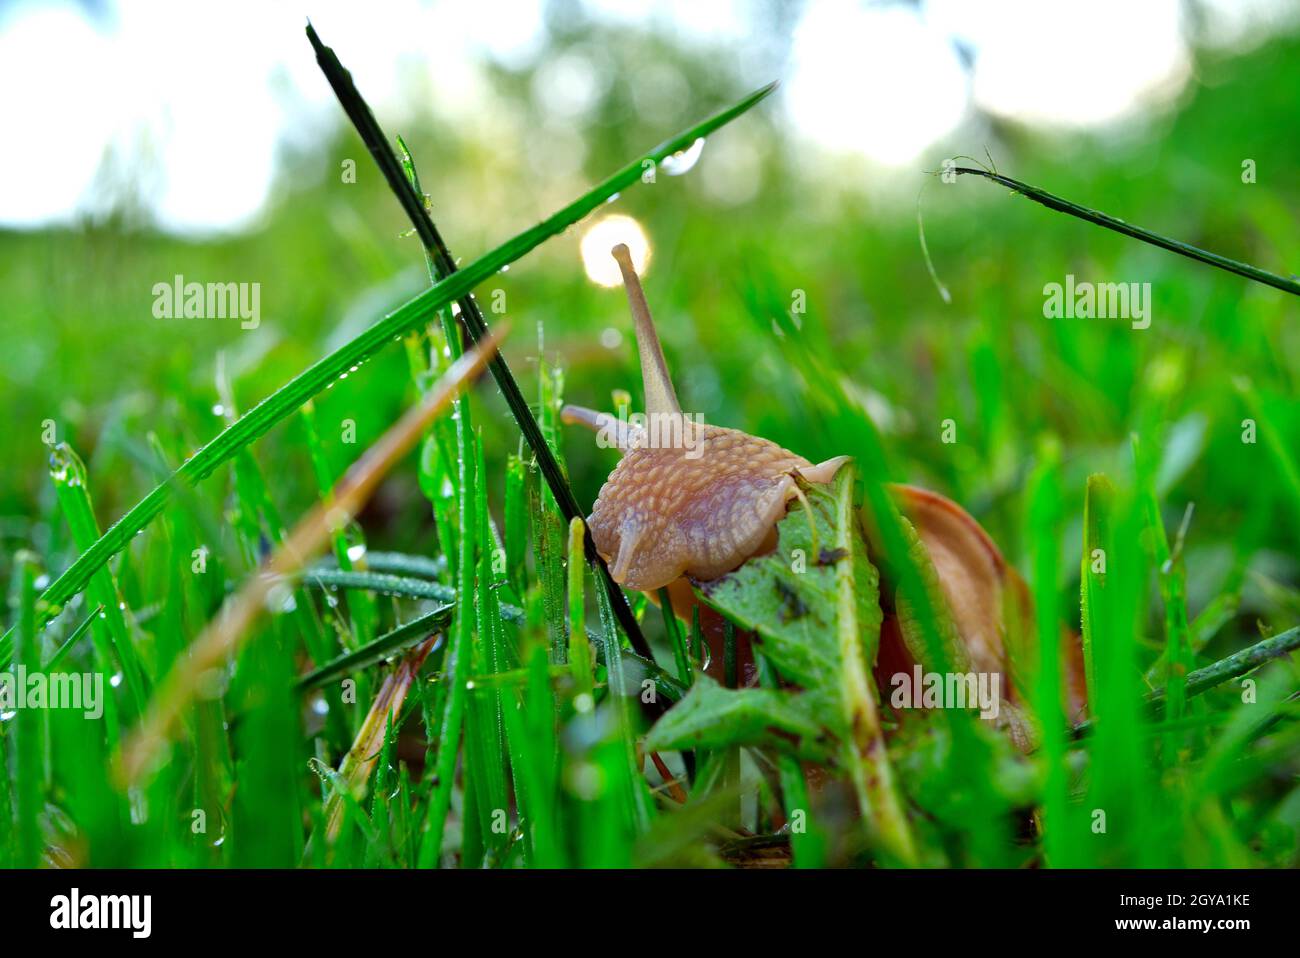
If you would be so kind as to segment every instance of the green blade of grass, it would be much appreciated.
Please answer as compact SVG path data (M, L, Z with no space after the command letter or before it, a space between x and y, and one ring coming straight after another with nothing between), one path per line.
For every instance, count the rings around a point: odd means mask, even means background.
M338 836L343 823L345 798L350 794L358 803L363 796L369 779L381 754L393 737L394 719L400 715L402 706L411 687L418 679L420 667L434 646L433 639L428 639L405 655L381 685L357 734L353 744L340 763L334 790L325 803L326 841L332 844ZM386 769L388 762L384 761L381 767Z
M586 527L581 518L573 518L569 528L568 592L569 608L569 633L568 664L572 671L577 694L591 694L594 685L591 646L587 636L585 622L585 601L583 552Z
M572 519L566 519L554 496L547 487L535 482L529 485L529 510L532 527L536 575L541 587L541 596L549 642L549 659L552 664L565 664L567 654L564 560L565 556L565 532ZM538 362L538 400L542 418L542 443L553 457L550 440L555 439L555 430L551 428L557 398L563 387L561 373L543 361ZM532 467L541 472L541 461L536 459Z
M43 671L50 672L60 667L64 659L74 646L90 627L102 610L103 606L96 606L82 622L77 625L43 667Z
M1197 695L1225 681L1244 675L1271 660L1288 654L1300 648L1300 626L1263 640L1205 667L1187 674L1186 695L1191 696ZM1162 695L1158 693L1153 698L1160 699Z
M384 660L394 653L417 643L430 634L445 629L451 618L454 605L449 602L378 637L366 645L326 663L297 681L298 691L306 691L323 686L350 673L355 672Z
M1193 657L1190 645L1186 589L1186 577L1180 549L1171 550L1161 512L1150 460L1135 433L1132 443L1139 497L1149 531L1149 544L1165 615L1165 638L1166 688L1169 718L1176 720L1181 718L1186 699L1185 682ZM1178 739L1171 736L1169 743L1171 753L1177 747Z
M455 401L453 417L457 463L472 457L477 481L472 482L472 527L465 522L464 502L470 491L462 486L466 471L458 468L456 491L459 519L457 536L458 582L462 583L456 617L458 627L461 617L472 616L476 626L471 648L471 670L493 674L504 670L502 624L496 605L496 594L490 586L492 559L490 522L487 506L486 473L481 434L474 429L470 399L464 395ZM464 760L462 768L467 806L471 795L478 814L477 829L464 830L461 867L479 867L487 850L500 859L510 839L494 820L508 805L505 771L505 736L500 693L494 689L488 702L473 696L465 705L463 724ZM400 166L365 104L332 52L321 46L312 28L307 28L321 66L394 190L413 198L415 207L423 211L425 206L414 161L404 141L398 138L403 156ZM450 309L438 313L451 361L463 354L464 344ZM469 557L477 553L477 602L469 604L460 563L467 557L466 540L470 543ZM454 271L454 265L433 255L426 245L425 258L430 281L434 284ZM473 300L468 296L460 302L462 313Z
M1107 550L1110 536L1109 525L1110 504L1114 494L1114 486L1105 475L1096 474L1088 477L1085 491L1083 548L1081 558L1081 640L1089 702L1095 702L1096 688L1094 654L1097 608L1107 584L1106 567Z
M473 448L476 459L476 475L481 479L475 484L473 501L476 538L478 543L477 586L475 594L476 636L474 663L476 672L490 674L505 672L512 666L512 649L508 648L504 622L499 611L498 590L504 580L494 573L494 553L487 494L487 471L483 449L482 435L480 430L474 434ZM509 807L507 776L507 745L503 713L504 701L500 689L493 689L485 696L470 701L470 714L474 723L466 728L476 732L477 750L481 758L474 769L483 787L481 793L488 814L487 844L501 857L510 840L507 830L494 826L493 816L503 815ZM516 739L512 757L523 744Z
M1283 434L1276 426L1275 416L1271 416L1262 396L1247 377L1235 377L1234 386L1242 398L1264 441L1275 462L1275 466L1284 481L1293 517L1300 523L1300 463Z
M1295 295L1300 295L1300 282L1190 245L1133 225L1099 211L1084 207L1033 186L988 170L966 167L955 167L953 173L979 176L999 184L1050 209L1067 214L1146 243Z
M1289 654L1300 648L1300 627L1296 627L1251 645L1204 667L1188 673L1184 686L1186 699L1193 698L1227 681L1245 675L1272 660ZM1148 695L1145 700L1153 717L1160 716L1167 694L1167 689L1161 688ZM1090 720L1074 725L1073 732L1076 738L1095 732L1095 723Z
M656 164L739 117L771 93L775 85L768 85L638 157L569 205L432 286L329 355L309 367L227 427L190 458L166 481L155 487L77 558L39 597L37 627L42 627L50 616L49 607L60 607L84 588L92 575L160 513L173 493L173 485L192 485L201 481L240 450L270 430L358 363L363 362L385 345L430 321L439 310L462 298L482 282L598 209L611 197L640 180L646 159ZM8 664L12 655L13 628L0 638L0 668Z
M448 687L439 726L433 792L428 804L425 828L419 855L419 864L423 869L439 865L447 817L450 807L465 718L467 699L466 681L472 671L474 614L475 552L473 487L476 481L485 481L483 477L475 477L476 461L467 454L467 424L458 417L456 426L459 454L457 490L460 534L458 543L456 596L457 606L443 677ZM465 819L470 817L468 793L465 798Z
M1060 650L1059 567L1061 514L1062 510L1059 471L1060 452L1055 443L1044 443L1042 460L1032 477L1028 521L1033 573L1032 582L1037 634L1037 678L1033 693L1042 734L1042 752L1046 765L1043 806L1045 858L1048 864L1060 867L1070 864L1075 858L1073 847L1077 842L1076 831L1070 828L1068 800L1069 783L1066 762L1066 709Z
M1088 479L1086 546L1093 548L1083 570L1086 586L1091 674L1087 700L1098 731L1089 744L1089 770L1086 808L1091 819L1074 822L1074 827L1087 829L1083 840L1090 851L1090 864L1105 866L1129 863L1147 867L1169 863L1169 854L1176 854L1177 843L1164 841L1166 828L1177 816L1160 813L1161 784L1151 772L1148 753L1143 741L1146 730L1141 708L1140 673L1136 665L1150 571L1139 543L1144 522L1136 495L1126 487L1117 487L1100 475Z
M694 680L694 673L684 628L674 613L668 587L657 590L666 633L670 641L679 678L688 687ZM694 614L698 614L698 605L694 609Z
M792 756L778 752L776 758L786 819L790 827L790 844L796 868L811 869L824 867L826 854L826 838L819 824L812 820L812 809L808 788L800 762ZM780 680L775 670L765 656L758 654L755 659L761 684L764 688L775 690L780 689Z
M108 569L100 569L88 583L91 600L103 607L103 618L91 624L101 668L110 668L114 653L131 697L132 708L127 715L139 715L143 710L148 693L130 625L125 614L125 604L116 579ZM65 443L60 443L51 451L50 464L58 501L78 548L85 551L100 537L89 489L87 472L83 462L73 449ZM116 723L116 713L109 722Z
M868 663L879 644L880 612L873 618L864 615L858 601L863 587L855 572L853 561L837 561L834 566L834 580L840 673L840 703L851 739L844 749L844 760L858 797L864 820L872 823L878 839L891 858L908 867L918 863L915 841L884 740L877 694ZM855 467L847 463L833 485L835 512L833 553L866 561L864 544L860 536L854 498ZM729 678L734 680L734 665L728 664Z
M301 418L309 455L317 483L318 492L324 502L329 505L329 496L335 480L330 472L323 444L316 423L314 404L309 402L302 407ZM376 630L377 610L372 596L367 592L359 591L345 594L344 598L358 644L363 645L375 638ZM332 543L336 561L340 569L352 570L353 562L349 553L350 543L346 528L336 527L332 535Z
M446 572L448 567L445 556L440 555L432 557L395 552L366 550L365 571L416 577L431 580L439 580ZM337 569L343 571L356 571L324 558L317 568L324 570Z
M317 567L305 575L304 584L317 588L363 588L389 595L432 600L445 603L456 601L456 591L454 587L422 579L389 575L373 572L345 572ZM645 677L654 679L659 694L671 701L678 701L685 692L685 686L651 660L646 660L629 650L622 650L622 657ZM513 624L524 625L528 621L524 609L502 602L499 607L502 618ZM587 635L595 644L599 663L607 665L607 650L603 636L588 627Z
M604 633L603 641L609 693L608 707L614 710L613 740L609 742L611 767L617 767L616 780L621 779L628 799L631 822L636 832L642 832L648 827L653 815L653 807L637 752L637 728L629 697L636 694L633 683L629 678L625 659L634 655L621 647L614 615L607 594L602 590L595 595ZM617 763L614 750L621 750L623 762Z
M39 865L43 846L40 825L40 817L44 802L45 781L42 773L46 712L42 707L15 708L14 733L16 757L14 785L17 822L16 863L20 868L34 868ZM13 592L18 610L18 664L33 674L39 672L39 639L36 628L34 579L37 562L36 555L23 549L15 557ZM8 695L16 700L18 691L15 677L7 677ZM0 769L0 775L8 776L9 769Z

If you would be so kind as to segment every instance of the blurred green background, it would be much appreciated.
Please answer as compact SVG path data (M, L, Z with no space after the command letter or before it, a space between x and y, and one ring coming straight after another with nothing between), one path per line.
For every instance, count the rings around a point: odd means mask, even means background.
M888 166L808 140L780 96L713 137L692 171L627 190L609 209L640 221L653 250L645 282L684 406L714 422L766 436L815 461L837 453L805 408L765 311L805 293L804 333L829 345L884 431L897 478L936 488L967 506L1016 562L1021 562L1022 482L1042 436L1060 437L1068 487L1080 493L1087 473L1128 469L1130 431L1156 429L1166 448L1160 488L1175 528L1187 502L1197 507L1188 540L1193 615L1243 560L1280 586L1263 592L1252 575L1242 613L1284 627L1300 614L1294 544L1300 525L1294 480L1275 446L1241 443L1245 379L1293 466L1300 433L1296 373L1300 336L1292 298L1059 215L968 177L949 185L931 174L951 155L990 156L1002 172L1172 236L1288 275L1300 257L1293 121L1300 84L1300 38L1277 31L1238 49L1188 47L1189 69L1177 91L1115 123L1084 129L1041 127L972 108L964 122L909 162ZM100 523L108 525L156 482L138 452L150 432L176 451L191 451L219 431L217 372L223 362L241 411L426 284L419 246L358 142L339 131L313 149L283 150L267 208L235 233L180 236L153 229L147 207L126 188L113 204L64 225L0 233L0 355L6 357L0 510L5 578L11 552L26 543L65 564L71 557L46 474L45 419L88 460ZM469 119L409 108L383 120L412 145L436 218L456 254L466 261L547 213L653 143L742 94L752 85L727 39L682 41L660 22L610 22L573 4L547 6L543 46L522 67L482 58L485 112ZM478 292L484 302L499 288L515 328L505 353L529 392L538 356L564 367L571 401L609 409L611 390L639 388L623 294L588 280L578 246L589 221L538 250ZM326 440L338 423L356 421L357 445L326 442L339 472L412 401L402 350L393 346L318 400ZM243 331L236 320L159 320L152 316L152 285L182 273L187 279L261 283L261 327ZM1135 331L1124 320L1044 319L1043 286L1071 275L1096 282L1151 282L1153 324ZM412 470L394 472L362 520L373 547L430 549L433 526ZM559 157L542 142L555 117L537 71L574 56L601 72L578 132L578 156ZM257 445L284 515L298 516L316 493L292 422ZM494 508L500 508L502 456L517 449L517 433L493 388L482 389ZM571 472L580 501L590 504L613 461L584 434L567 438ZM803 9L760 4L753 15L766 35L790 42ZM860 89L829 104L846 127L858 122L855 104L892 91ZM919 208L936 272L953 299L945 304L928 274L916 230ZM61 149L9 128L6 150ZM239 151L238 128L214 138L213 150ZM321 32L348 63L350 36ZM956 421L958 443L940 443L942 420ZM408 99L419 104L438 57ZM1077 518L1062 555L1077 556ZM344 161L356 160L356 183L343 182ZM1254 160L1257 182L1242 182L1245 159ZM308 60L305 40L288 55Z

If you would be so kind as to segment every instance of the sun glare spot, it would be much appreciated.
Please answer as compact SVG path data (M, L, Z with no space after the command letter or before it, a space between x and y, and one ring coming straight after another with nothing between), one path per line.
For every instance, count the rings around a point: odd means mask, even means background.
M621 285L622 279L619 267L610 252L615 246L621 243L628 245L633 264L638 274L644 277L649 264L651 251L649 241L642 226L629 215L615 214L600 219L588 228L581 240L580 250L585 270L591 280L601 286L612 287Z

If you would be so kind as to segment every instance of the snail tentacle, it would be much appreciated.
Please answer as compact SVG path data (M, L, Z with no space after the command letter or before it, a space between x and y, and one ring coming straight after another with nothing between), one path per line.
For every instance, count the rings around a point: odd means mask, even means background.
M625 453L629 450L645 444L645 431L642 427L609 413L597 411L586 407L567 404L561 409L561 420L564 424L584 426L597 434L602 440L601 445L614 447Z
M628 247L620 243L611 251L620 268L633 321L640 359L647 415L681 415L681 409L667 367L662 349L639 278L633 265Z

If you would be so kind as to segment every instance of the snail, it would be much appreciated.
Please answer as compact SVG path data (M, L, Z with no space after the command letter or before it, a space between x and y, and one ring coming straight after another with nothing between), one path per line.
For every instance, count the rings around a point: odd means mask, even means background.
M732 572L751 558L770 553L777 545L776 525L800 494L796 475L808 484L828 483L850 456L838 456L816 464L768 440L729 428L701 423L681 410L646 299L626 245L619 245L611 251L620 268L635 330L645 394L645 416L627 418L567 404L561 411L562 422L586 426L623 453L601 489L588 522L595 546L608 563L614 580L626 588L645 592L655 602L658 590L667 588L675 614L689 622L697 603L691 582L707 582ZM915 486L896 484L889 489L903 516L910 522L933 565L969 670L1000 674L1004 699L1015 702L1014 659L1033 648L1025 638L1033 621L1032 601L1025 583L973 516L946 497ZM906 605L890 600L874 670L882 689L892 674L910 672L919 659L908 640ZM701 622L712 651L709 673L721 669L722 616L701 604ZM1077 653L1068 656L1071 711L1081 709L1080 665ZM750 643L745 641L738 650L744 685L756 682ZM1022 726L1011 731L1018 745L1028 748L1028 734Z

